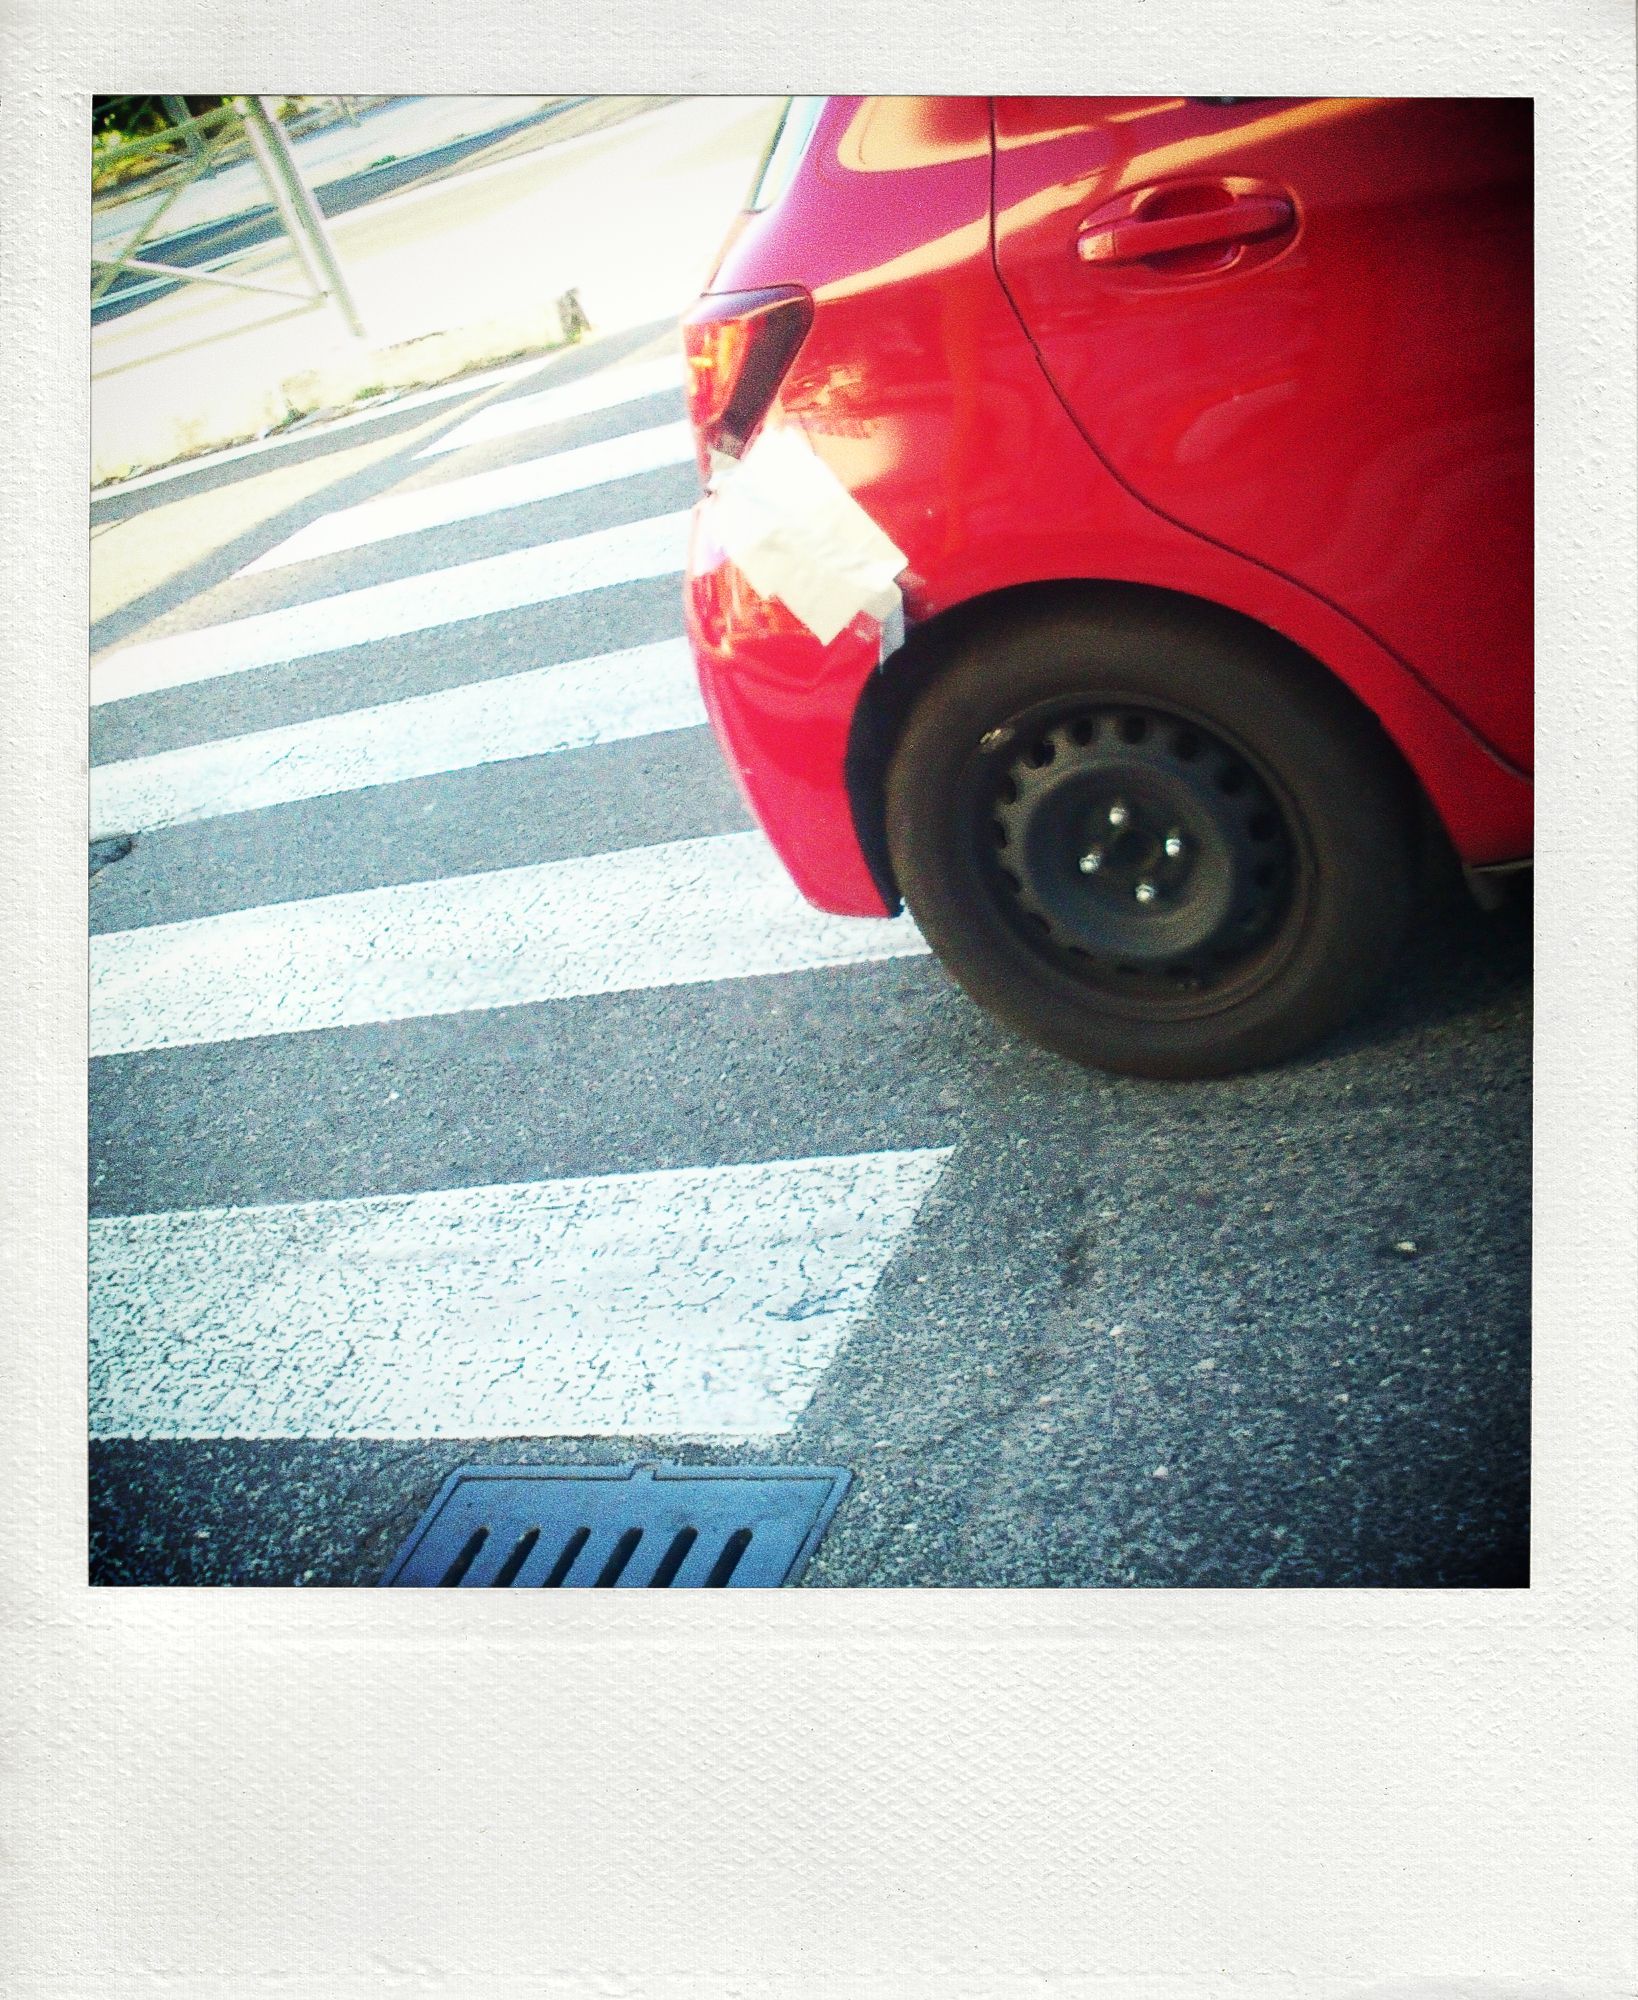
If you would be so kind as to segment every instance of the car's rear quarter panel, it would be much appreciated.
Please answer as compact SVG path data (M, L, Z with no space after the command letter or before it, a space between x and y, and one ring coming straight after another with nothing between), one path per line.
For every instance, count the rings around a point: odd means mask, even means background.
M1185 592L1241 612L1304 646L1360 695L1405 752L1467 862L1509 859L1528 850L1529 785L1481 746L1471 730L1352 619L1268 568L1201 539L1145 505L1112 475L1058 400L996 274L991 248L989 111L985 100L832 100L820 119L803 173L783 200L739 228L710 283L713 292L800 283L815 295L815 322L770 411L769 422L794 423L909 560L901 581L908 620L926 621L999 591L1071 578L1132 583ZM823 646L780 605L753 593L716 543L707 499L696 520L686 602L707 706L748 799L804 893L825 909L878 915L887 907L860 846L845 783L849 739L862 691L880 662L880 627L866 615Z

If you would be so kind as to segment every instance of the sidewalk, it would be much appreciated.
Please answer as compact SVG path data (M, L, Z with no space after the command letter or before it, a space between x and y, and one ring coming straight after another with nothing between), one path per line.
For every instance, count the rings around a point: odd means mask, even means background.
M780 99L684 99L649 108L634 100L604 101L623 121L599 128L521 151L386 198L331 220L331 233L368 334L354 340L333 307L308 308L257 295L192 284L95 328L92 337L92 485L262 434L301 415L345 407L364 396L425 385L559 343L556 300L574 288L597 334L652 322L684 310L698 291L776 121ZM282 238L245 257L233 270L260 283L301 285L300 266Z

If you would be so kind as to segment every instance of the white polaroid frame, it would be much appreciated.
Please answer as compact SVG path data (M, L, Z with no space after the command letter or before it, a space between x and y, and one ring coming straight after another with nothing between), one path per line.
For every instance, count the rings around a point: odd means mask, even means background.
M1634 124L1633 15L1615 0L1404 0L1343 8L1331 0L1020 0L988 11L836 0L815 11L409 4L113 7L15 9L3 35L5 646L5 994L3 1606L5 1993L23 1996L503 2000L1124 1996L1144 2000L1609 2000L1633 1992L1638 1488L1635 1448L1635 1261ZM559 1597L549 1630L527 1598L429 1593L93 1590L85 1584L85 729L87 396L85 134L92 87L504 91L524 86L592 91L1175 89L1534 96L1538 137L1540 738L1533 1582L1528 1591L959 1591Z

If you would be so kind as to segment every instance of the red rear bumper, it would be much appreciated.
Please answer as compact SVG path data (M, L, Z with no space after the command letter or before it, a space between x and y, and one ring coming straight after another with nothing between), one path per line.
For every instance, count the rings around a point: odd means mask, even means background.
M891 915L857 840L846 780L848 739L859 695L881 658L881 627L873 616L861 612L830 644L823 644L777 600L759 596L721 550L711 529L710 497L695 508L685 589L686 621L705 703L714 731L747 802L802 894L817 907L839 915Z

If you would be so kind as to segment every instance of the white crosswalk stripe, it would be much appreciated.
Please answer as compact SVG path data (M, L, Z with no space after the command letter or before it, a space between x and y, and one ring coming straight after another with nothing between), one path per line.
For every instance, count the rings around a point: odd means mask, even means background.
M256 1208L175 1212L96 1221L91 1231L92 1431L99 1438L409 1438L536 1434L752 1436L786 1432L868 1299L884 1265L944 1166L948 1149L926 1149Z
M96 840L482 765L700 725L705 720L691 655L684 640L671 640L492 679L321 719L98 766L90 774L90 838Z
M684 382L683 363L679 357L669 356L649 362L621 365L571 383L493 403L426 446L416 456L424 458L513 436L576 416L607 410L671 390L681 391Z
M780 1159L237 1207L189 1207L95 1220L91 1241L92 1425L96 1438L146 1440L493 1438L511 1436L778 1438L798 1420L947 1163L947 1147ZM92 1055L106 1058L680 986L763 979L917 956L927 949L911 921L836 919L805 904L760 832L737 832L268 904L103 933L92 939ZM698 727L705 719L690 651L681 636L103 763L91 772L92 838L148 832L516 760ZM451 653L479 642L474 620L681 571L690 515L683 511L427 570L114 650L92 666L92 703L112 704L256 670L259 714L277 714L281 672L299 661L414 633L447 630ZM376 499L311 521L238 574L276 574L321 557L340 557L690 460L688 426L650 423L617 437ZM417 454L434 458L680 388L681 363L672 355L488 406ZM505 1058L508 1030L499 1017L473 1028ZM269 837L300 839L300 814Z
M915 955L927 948L907 916L890 922L829 916L805 904L760 833L738 833L461 877L396 885L105 934L91 941L92 1051L94 1056L526 1004L556 999L813 969Z
M328 513L247 565L240 574L253 574L538 502L650 471L693 461L692 430L680 421L407 493L394 493L360 505Z
M311 601L116 650L93 664L91 701L96 705L432 629L597 589L680 571L684 562L690 514L680 511Z

